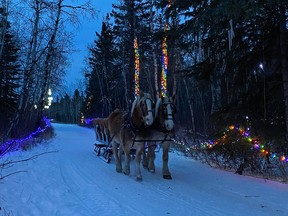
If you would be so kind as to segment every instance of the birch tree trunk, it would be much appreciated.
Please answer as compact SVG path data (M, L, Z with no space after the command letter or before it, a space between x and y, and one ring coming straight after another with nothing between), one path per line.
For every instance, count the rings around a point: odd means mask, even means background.
M16 111L14 119L6 135L6 139L10 137L13 132L18 126L18 125L21 121L26 111L28 104L31 92L30 90L33 84L33 78L37 61L36 57L37 43L38 45L39 26L40 16L41 4L39 0L35 0L33 10L34 8L34 17L35 17L32 31L27 54L26 61L24 68L24 76L21 94L20 95L18 103L18 107Z
M59 0L57 4L57 9L56 16L52 33L47 45L48 49L47 50L47 54L44 63L44 78L43 80L44 82L40 89L39 89L41 93L40 100L40 105L39 109L40 111L40 115L38 116L38 120L39 122L42 117L43 111L45 103L45 102L44 98L46 93L48 90L49 83L52 66L51 68L52 59L54 52L54 47L56 39L56 36L59 28L60 18L62 10L62 4L64 0Z

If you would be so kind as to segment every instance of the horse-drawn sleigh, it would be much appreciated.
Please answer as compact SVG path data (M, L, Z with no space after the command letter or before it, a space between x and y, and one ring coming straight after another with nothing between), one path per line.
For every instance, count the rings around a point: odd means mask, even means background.
M155 105L149 93L140 93L134 101L130 111L115 110L106 118L98 118L93 120L93 125L95 129L96 139L103 142L96 144L94 150L98 156L103 156L105 161L109 163L114 155L117 172L124 172L124 174L129 175L130 173L130 166L131 154L135 158L136 168L136 180L141 182L142 178L140 169L141 155L143 153L143 166L146 166L150 172L155 172L155 167L154 163L155 155L155 142L160 142L161 144L163 153L162 158L163 163L162 170L163 178L168 179L172 179L168 166L169 151L174 133L174 117L175 111L174 102L174 98L166 97L159 98ZM125 158L124 171L122 167L122 155L124 151ZM145 148L145 143L147 146L147 151L148 157L146 157Z

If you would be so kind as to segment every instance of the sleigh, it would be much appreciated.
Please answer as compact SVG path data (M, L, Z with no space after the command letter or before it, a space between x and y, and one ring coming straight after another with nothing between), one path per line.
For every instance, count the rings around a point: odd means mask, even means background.
M98 135L96 130L95 129L96 135L96 140L98 142L94 144L94 151L96 155L97 156L105 162L109 164L113 157L113 152L112 147L109 141L108 135L102 132L98 131ZM164 137L163 139L143 140L133 140L133 147L135 143L143 142L146 143L153 143L148 146L149 145L145 145L145 153L148 153L148 148L153 148L154 152L159 152L161 148L161 144L165 141L172 141L171 138ZM136 152L136 148L131 148L130 151L131 158L134 159L135 157Z

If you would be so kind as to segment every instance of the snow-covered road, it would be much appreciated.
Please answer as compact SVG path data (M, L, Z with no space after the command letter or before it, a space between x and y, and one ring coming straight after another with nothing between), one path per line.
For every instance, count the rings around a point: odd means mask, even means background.
M216 170L184 156L176 152L170 154L170 169L173 180L163 180L161 172L161 150L156 156L156 173L152 174L142 168L143 182L136 182L134 176L134 161L132 161L131 177L116 173L114 160L107 164L98 158L93 151L93 145L95 141L95 135L93 130L73 125L53 124L56 136L49 144L24 152L10 154L8 158L13 160L24 159L36 154L56 150L56 152L43 155L31 161L20 163L1 171L2 176L17 171L28 171L10 176L0 182L0 215L27 216L90 216L114 215L121 216L153 215L202 216L232 216L260 216L283 216L288 215L288 185L245 176L241 176L220 170Z

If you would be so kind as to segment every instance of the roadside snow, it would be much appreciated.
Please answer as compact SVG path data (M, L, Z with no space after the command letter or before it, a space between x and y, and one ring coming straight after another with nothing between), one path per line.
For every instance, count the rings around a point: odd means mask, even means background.
M256 178L236 175L232 173L214 169L184 156L177 152L171 153L169 163L173 180L166 180L162 178L161 167L162 169L161 150L156 156L156 173L152 174L142 168L143 182L136 182L134 176L134 160L131 165L131 176L116 173L114 160L107 164L98 158L93 151L95 140L95 135L93 130L73 125L53 124L57 136L49 144L40 146L29 151L12 153L4 160L16 160L25 159L43 152L56 151L52 153L41 155L35 159L20 163L1 171L2 176L17 171L28 171L9 176L0 182L0 215L27 216L103 216L107 215L128 216L149 215L206 216L244 216L278 216L288 215L288 185Z

